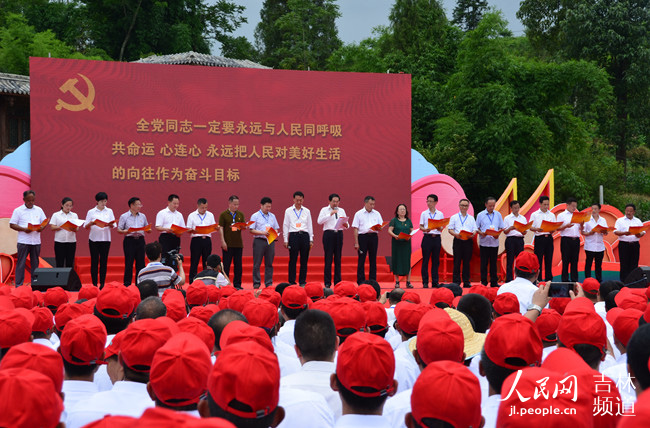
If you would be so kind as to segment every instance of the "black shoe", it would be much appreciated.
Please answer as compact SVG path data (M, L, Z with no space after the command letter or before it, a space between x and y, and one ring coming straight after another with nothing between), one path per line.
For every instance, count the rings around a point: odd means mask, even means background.
M400 288L400 284L398 280L395 284L395 288Z
M406 288L408 288L412 289L413 287L409 281L407 281L406 284Z
M428 284L423 284L423 288L429 288Z

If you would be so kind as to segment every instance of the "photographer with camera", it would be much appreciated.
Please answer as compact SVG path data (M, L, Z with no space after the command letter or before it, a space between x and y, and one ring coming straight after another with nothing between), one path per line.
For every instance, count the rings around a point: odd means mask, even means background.
M150 263L139 272L137 279L137 283L147 280L153 280L158 285L160 296L168 288L173 286L178 289L185 283L185 274L182 263L183 257L175 250L170 251L166 261L171 262L170 258L173 258L174 264L178 266L178 274L171 265L161 263L162 255L162 248L160 242L156 241L145 246L145 253Z

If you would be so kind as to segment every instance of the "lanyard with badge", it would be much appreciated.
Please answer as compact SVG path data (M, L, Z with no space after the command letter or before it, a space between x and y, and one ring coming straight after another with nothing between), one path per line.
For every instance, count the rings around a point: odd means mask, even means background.
M300 219L303 209L302 207L299 212L296 212L295 208L294 207L293 211L297 218L295 226L298 229L300 229L302 224L301 225Z
M234 212L230 214L232 214L232 218L231 229L234 233L235 232L239 229L233 225L236 223L236 218L237 212Z

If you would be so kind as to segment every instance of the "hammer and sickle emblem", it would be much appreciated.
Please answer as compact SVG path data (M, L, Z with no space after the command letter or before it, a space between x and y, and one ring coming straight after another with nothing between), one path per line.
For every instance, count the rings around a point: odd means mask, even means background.
M70 92L79 102L79 104L69 104L60 99L57 99L57 104L55 108L58 112L63 108L70 111L80 111L87 110L91 111L95 108L92 103L93 103L95 95L95 89L91 81L85 76L79 73L78 75L86 82L89 94L85 95L75 86L80 81L76 78L69 79L58 89L64 93Z

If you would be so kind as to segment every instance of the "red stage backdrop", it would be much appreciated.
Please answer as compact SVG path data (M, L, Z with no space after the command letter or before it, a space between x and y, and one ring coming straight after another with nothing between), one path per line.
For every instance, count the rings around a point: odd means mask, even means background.
M204 196L216 218L227 206L227 197L237 194L247 219L258 209L261 196L273 198L273 210L281 226L285 209L291 205L293 192L300 189L305 195L304 205L312 211L315 234L314 255L322 255L322 229L315 222L330 193L340 193L342 206L351 216L363 206L364 195L375 195L378 209L386 221L392 217L396 204L410 201L410 149L411 133L410 75L288 71L34 58L30 59L32 188L37 192L37 203L49 215L58 210L64 195L74 199L74 211L84 219L98 191L106 191L116 218L128 210L127 201L133 195L141 198L148 221L154 224L156 213L166 206L168 193L180 194L180 211L185 217L196 208L196 199ZM43 232L43 256L53 256L53 232ZM87 231L79 231L77 255L88 255ZM380 254L390 255L390 243L386 231L381 232ZM352 231L345 231L345 255L354 255ZM122 255L121 236L114 232L111 255ZM189 236L183 236L182 251L189 256ZM245 234L245 254L250 255L251 235ZM220 253L218 241L213 240L213 251ZM158 239L155 230L146 241ZM275 255L288 255L280 247Z

